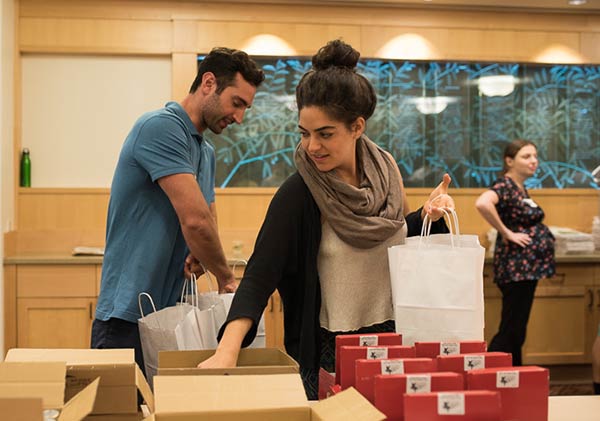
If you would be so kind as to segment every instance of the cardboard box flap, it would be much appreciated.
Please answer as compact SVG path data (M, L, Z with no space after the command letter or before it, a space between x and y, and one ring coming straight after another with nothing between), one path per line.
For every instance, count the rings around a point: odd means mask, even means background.
M146 379L140 369L136 364L136 383L137 387L141 394L150 412L153 413L155 410L154 396Z
M32 420L41 421L43 410L41 398L0 398L0 412L3 416L3 419L14 421L28 421Z
M5 361L65 361L67 365L73 366L80 365L95 365L108 364L112 365L119 364L132 364L135 362L134 349L37 349L15 348L8 351Z
M270 366L288 366L298 368L298 363L291 357L277 348L254 348L250 349L241 349L238 358L237 367ZM201 362L207 359L214 354L215 350L196 350L194 351L163 351L159 352L159 368L194 368Z
M26 363L12 362L0 363L0 397L7 398L25 398L40 397L43 401L43 407L47 409L52 408L58 409L63 407L64 401L66 366L64 362L30 362Z
M362 421L376 421L385 420L386 416L376 408L353 387L349 388L333 396L319 402L312 406L312 420L319 421L346 421L352 419L358 419Z
M100 379L97 378L70 400L63 408L58 418L59 421L79 421L81 420L92 412Z
M250 412L261 410L294 410L305 411L309 415L309 407L300 376L296 374L276 374L272 375L225 376L158 376L154 378L156 417L159 421L162 414L200 414L205 415L225 411L233 413Z

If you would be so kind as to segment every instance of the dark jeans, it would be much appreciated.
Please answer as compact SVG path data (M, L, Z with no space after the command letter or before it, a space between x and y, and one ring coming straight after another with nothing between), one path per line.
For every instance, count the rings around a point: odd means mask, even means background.
M522 355L521 348L525 341L527 325L537 283L537 281L522 281L499 285L498 286L502 293L502 307L501 320L498 332L492 340L487 351L498 351L511 353L513 357L513 365L518 366L522 365Z
M135 361L144 374L145 368L142 351L138 327L137 323L130 322L120 319L112 318L106 321L96 319L93 321L91 337L91 348L98 349L133 348L135 353Z

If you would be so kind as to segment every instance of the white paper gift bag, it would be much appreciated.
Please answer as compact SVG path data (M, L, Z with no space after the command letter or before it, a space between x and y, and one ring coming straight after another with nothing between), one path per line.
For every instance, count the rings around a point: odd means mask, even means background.
M431 221L425 217L421 236L407 238L405 244L388 248L390 272L396 328L397 332L403 334L403 343L411 345L416 341L436 341L483 340L484 317L483 284L483 270L485 250L479 243L477 235L460 235L456 214L453 210L449 216L449 224L452 228L450 234L439 234L429 235Z

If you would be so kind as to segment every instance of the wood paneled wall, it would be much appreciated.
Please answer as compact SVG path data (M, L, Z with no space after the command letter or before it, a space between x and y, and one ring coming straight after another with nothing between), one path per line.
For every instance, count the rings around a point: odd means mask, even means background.
M390 42L398 42L396 57L449 60L496 60L503 61L600 63L600 14L569 14L498 11L467 11L421 8L263 4L232 4L199 1L115 0L18 0L17 53L42 53L152 55L166 55L172 58L172 98L182 99L195 75L196 55L218 45L240 48L253 36L266 33L280 37L295 49L299 55L311 55L328 40L341 37L361 51L364 57L379 57ZM7 234L6 255L24 251L67 250L79 242L102 245L108 198L107 189L16 189L14 218L17 231ZM233 240L240 236L245 243L251 241L261 223L272 194L272 189L230 189L219 190L217 197L220 228L225 238ZM591 190L547 190L531 192L545 209L548 223L590 231L592 216L598 214L598 192ZM463 232L482 234L488 227L474 209L474 202L481 189L462 189L453 191L459 210ZM20 68L18 55L16 64L14 157L12 163L16 175L20 148ZM409 199L415 208L429 194L426 189L409 190Z

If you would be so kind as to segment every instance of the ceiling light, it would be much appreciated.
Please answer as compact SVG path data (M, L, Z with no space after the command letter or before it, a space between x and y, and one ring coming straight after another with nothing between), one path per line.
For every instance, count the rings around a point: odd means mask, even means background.
M445 110L449 103L456 102L456 98L449 97L445 96L437 96L433 97L418 97L409 99L408 102L413 103L419 112L426 115L438 114Z
M513 92L516 82L516 78L511 75L497 75L493 76L487 76L481 77L476 81L480 92L484 95L492 97L495 96L506 96Z
M587 3L587 0L569 0L568 3L569 5L580 6L578 5L583 5Z

